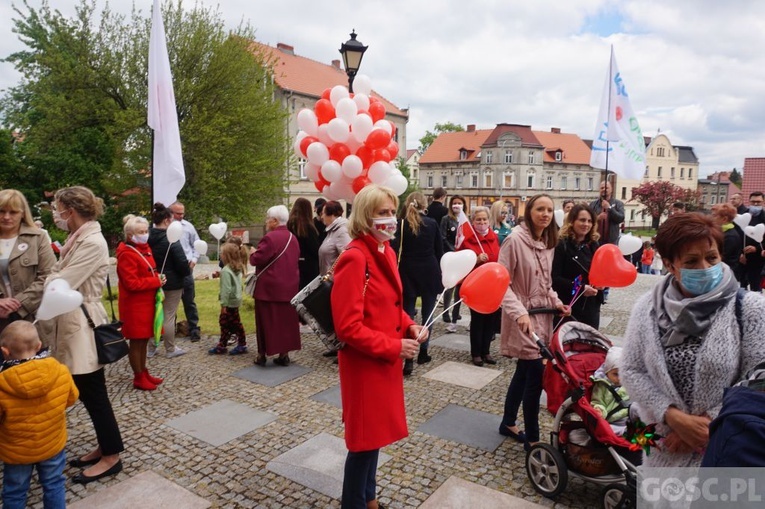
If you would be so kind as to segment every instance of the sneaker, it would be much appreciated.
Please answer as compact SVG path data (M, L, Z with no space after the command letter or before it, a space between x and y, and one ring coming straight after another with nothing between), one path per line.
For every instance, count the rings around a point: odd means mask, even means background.
M179 347L177 347L173 350L168 352L166 352L165 357L168 358L173 358L181 356L187 353L187 352Z
M247 353L248 349L245 345L238 345L232 349L229 353L229 355L238 355Z
M150 358L154 357L156 354L157 349L156 348L153 344L153 343L149 345L147 351L147 357Z
M224 347L218 346L216 346L208 350L208 354L213 355L219 354L223 354L227 353L227 349Z
M306 325L301 325L300 328L300 334L310 334L314 332L312 328L310 326Z
M456 324L452 323L446 326L446 328L447 332L452 333L453 333L457 332L457 328Z
M196 329L190 332L190 341L193 342L197 342L201 340L201 334L199 329Z

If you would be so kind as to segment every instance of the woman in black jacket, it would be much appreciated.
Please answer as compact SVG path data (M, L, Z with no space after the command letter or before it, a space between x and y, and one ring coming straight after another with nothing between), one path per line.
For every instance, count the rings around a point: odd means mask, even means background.
M740 263L740 258L743 253L744 243L744 233L739 226L732 222L737 214L735 207L728 203L715 204L712 208L712 216L716 223L721 227L724 236L722 257L722 261L730 267L739 281L742 281L742 267Z
M155 203L152 213L152 220L153 226L149 231L149 238L148 242L157 265L166 278L166 283L163 287L164 295L164 300L163 304L164 316L162 340L165 346L166 358L172 358L184 355L185 351L175 345L175 322L177 309L182 297L184 278L192 272L180 242L169 243L167 236L167 229L173 221L172 212L161 203ZM157 350L150 340L147 357L153 357Z
M443 252L455 251L456 237L459 226L458 216L460 211L468 215L465 199L459 195L453 195L450 199L448 213L441 219L440 226L440 231L444 241ZM460 304L457 304L450 312L446 312L443 316L443 321L449 324L446 329L450 332L457 332L456 323L461 318L460 314ZM443 303L444 309L448 309L452 302L453 295L459 295L459 286L449 289L445 292Z
M293 205L287 224L287 228L297 238L300 248L300 255L298 263L300 275L299 288L304 287L319 275L319 251L320 243L319 233L314 224L312 216L313 212L310 202L304 198L298 198Z
M572 208L560 233L560 240L555 249L552 269L553 287L563 303L569 305L573 298L576 290L576 279L581 275L581 294L574 305L571 311L572 318L578 321L589 325L596 329L599 327L600 309L603 302L603 289L594 287L589 284L589 272L592 259L597 248L599 236L595 219L595 214L589 206L584 204L577 204Z

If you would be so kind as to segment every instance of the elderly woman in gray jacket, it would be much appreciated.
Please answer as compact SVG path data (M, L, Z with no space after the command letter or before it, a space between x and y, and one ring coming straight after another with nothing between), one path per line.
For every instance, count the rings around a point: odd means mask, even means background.
M343 209L341 204L336 201L330 201L325 203L321 215L321 219L326 228L326 236L319 249L319 264L320 274L326 274L351 240L347 227L348 220L343 217Z
M749 291L738 297L739 285L729 267L721 261L723 234L710 217L693 213L670 217L659 229L655 242L668 273L654 289L636 302L628 325L620 373L622 382L633 402L639 403L641 419L647 423L658 423L657 430L664 437L658 449L645 458L645 465L651 467L698 467L709 439L709 424L720 412L724 389L740 381L750 369L765 358L765 297Z

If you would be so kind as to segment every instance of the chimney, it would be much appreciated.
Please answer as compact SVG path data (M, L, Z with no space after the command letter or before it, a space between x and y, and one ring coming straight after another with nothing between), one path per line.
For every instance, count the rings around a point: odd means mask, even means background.
M331 65L336 69L341 70L340 65L340 60L338 59L336 59L331 61Z
M551 133L559 134L561 133L561 129L556 127L552 127L551 129Z
M294 48L293 46L282 43L277 43L277 49L281 51L286 54L293 55L294 55Z
M476 125L474 124L468 124L467 127L467 132L470 133L475 132L476 128Z

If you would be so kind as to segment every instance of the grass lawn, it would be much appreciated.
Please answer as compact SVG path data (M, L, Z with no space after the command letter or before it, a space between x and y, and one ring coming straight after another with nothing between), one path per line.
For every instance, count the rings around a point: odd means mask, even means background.
M221 334L218 322L220 311L220 304L218 299L219 283L218 278L208 280L199 280L195 282L196 296L195 300L200 316L199 324L203 334L216 335ZM246 334L254 333L254 299L245 295L240 310L240 315ZM182 303L178 306L177 321L186 320ZM108 314L111 313L105 289L103 302ZM115 312L118 316L117 298L115 293Z

